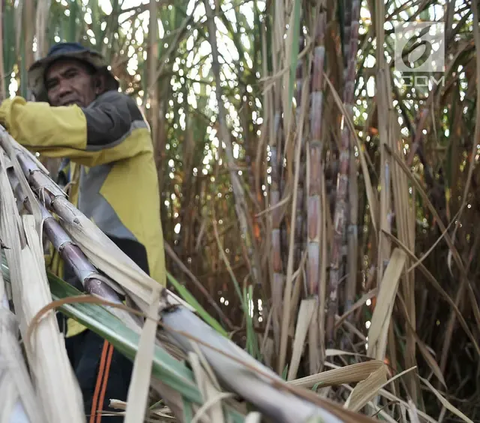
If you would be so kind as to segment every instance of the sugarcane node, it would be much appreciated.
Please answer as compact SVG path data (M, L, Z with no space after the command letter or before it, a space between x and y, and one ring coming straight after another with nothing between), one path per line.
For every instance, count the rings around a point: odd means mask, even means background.
M167 303L162 309L162 312L169 313L173 312L177 310L181 307L180 305L176 304Z

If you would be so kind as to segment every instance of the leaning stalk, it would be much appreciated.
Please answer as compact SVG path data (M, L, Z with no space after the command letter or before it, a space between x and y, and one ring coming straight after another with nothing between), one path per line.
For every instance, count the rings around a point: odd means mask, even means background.
M122 304L118 294L105 280L109 280L104 276L100 275L96 268L90 263L78 246L73 243L69 236L43 205L39 204L43 215L43 222L45 234L59 253L63 260L71 266L76 276L82 284L86 292L90 294L110 302L118 304ZM142 324L136 319L125 311L115 307L106 306L106 308L120 319L131 329L138 332ZM113 280L108 283L114 284Z
M273 421L281 423L304 422L316 416L326 422L340 422L340 420L329 412L284 390L275 388L273 383L278 383L280 387L284 383L280 377L254 359L250 355L226 338L218 336L215 331L185 309L179 308L163 314L163 321L168 334L185 350L194 352L196 346L200 349L222 383L230 389L257 406L260 411L271 417ZM223 352L248 364L248 368L243 364L221 353ZM201 338L202 345L192 341L192 337Z

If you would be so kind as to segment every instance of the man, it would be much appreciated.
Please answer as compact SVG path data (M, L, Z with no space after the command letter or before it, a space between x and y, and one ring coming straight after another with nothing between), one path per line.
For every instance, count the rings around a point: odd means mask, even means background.
M33 64L29 71L29 84L37 102L28 102L20 96L4 101L0 107L0 120L16 140L31 150L48 157L67 157L73 166L80 166L78 188L78 208L88 217L146 272L161 284L165 285L163 238L160 221L160 202L150 132L134 100L118 91L118 82L108 70L102 56L76 43L61 43L52 47L47 56ZM90 416L90 422L101 422L100 410L109 410L109 399L126 400L133 365L93 332L69 325L66 342L68 352L83 394L86 414ZM103 421L116 422L124 419L108 417Z

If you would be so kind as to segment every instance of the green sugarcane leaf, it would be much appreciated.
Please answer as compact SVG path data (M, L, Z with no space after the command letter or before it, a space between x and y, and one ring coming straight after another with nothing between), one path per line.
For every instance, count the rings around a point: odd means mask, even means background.
M139 335L127 327L115 316L103 307L98 305L77 303L78 304L65 304L59 308L66 315L72 318L109 341L117 349L130 359L133 360L138 349ZM192 372L187 367L176 360L159 347L155 347L154 363L152 373L165 383L181 393L191 401L201 403L200 393L195 385ZM80 291L48 272L48 277L53 300L57 300L82 295Z
M291 45L292 52L290 65L289 86L289 97L290 101L289 106L290 108L292 97L293 99L294 82L296 73L296 69L298 60L299 46L300 20L300 14L301 0L295 0L294 11L294 23L292 37L292 47Z
M133 361L138 348L140 336L127 327L115 316L102 306L92 304L79 303L75 304L66 304L59 308L63 313L74 319L109 341L118 350ZM190 404L189 410L192 403L203 404L202 396L197 387L192 371L182 362L176 360L160 347L155 346L155 350L151 374L181 394L185 404ZM68 283L48 272L47 273L53 300L82 295L82 293ZM244 423L244 416L229 406L225 404L224 411L230 420L235 423Z

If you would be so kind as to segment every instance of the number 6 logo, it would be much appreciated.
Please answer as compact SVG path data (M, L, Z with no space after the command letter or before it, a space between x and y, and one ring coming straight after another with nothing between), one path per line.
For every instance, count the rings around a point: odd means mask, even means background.
M444 31L444 23L440 22L413 22L400 24L395 26L395 70L402 72L444 72L445 54Z

